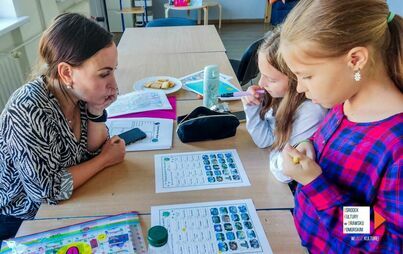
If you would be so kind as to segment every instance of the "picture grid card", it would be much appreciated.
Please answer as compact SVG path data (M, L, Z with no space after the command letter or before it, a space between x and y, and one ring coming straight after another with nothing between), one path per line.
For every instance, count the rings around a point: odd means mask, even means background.
M147 137L132 144L126 145L126 151L142 151L149 150L170 149L172 146L173 124L173 120L169 119L155 118L123 118L119 119L109 119L106 123L109 130L109 135L111 136L118 135L124 132L137 127L146 133Z
M163 154L155 155L155 169L156 193L166 192L189 191L207 189L224 188L250 186L250 183L240 159L235 149L228 150L203 151L183 153Z
M151 207L151 225L161 225L167 228L168 232L168 241L173 254L209 254L224 253L271 254L272 251L251 199L241 200L195 203Z

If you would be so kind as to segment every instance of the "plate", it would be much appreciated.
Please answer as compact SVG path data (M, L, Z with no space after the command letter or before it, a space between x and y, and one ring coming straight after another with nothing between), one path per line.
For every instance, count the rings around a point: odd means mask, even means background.
M166 76L155 76L153 77L149 77L138 81L133 85L133 89L137 91L143 90L162 91L166 94L174 93L182 88L182 82L178 79L172 77ZM159 89L147 88L143 86L146 84L146 83L155 81L161 79L165 79L170 81L174 83L175 85L172 87L168 89Z

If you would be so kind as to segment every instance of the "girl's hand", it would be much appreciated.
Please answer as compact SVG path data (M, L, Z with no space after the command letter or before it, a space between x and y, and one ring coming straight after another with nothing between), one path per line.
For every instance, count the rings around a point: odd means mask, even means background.
M313 144L308 140L306 140L302 142L295 148L303 154L305 154L305 155L313 160L317 159L316 158L316 153L314 149Z
M257 90L262 90L262 88L257 85L251 85L246 91L252 95L244 96L241 98L244 105L260 105L262 98L262 94L258 93Z
M99 156L103 156L105 168L119 163L123 161L125 156L125 141L117 136L113 136L112 138L106 141L102 148L101 152Z
M304 185L308 184L322 174L322 170L320 166L306 154L302 153L288 144L287 144L282 152L283 160L283 170L284 174L292 178L301 184Z

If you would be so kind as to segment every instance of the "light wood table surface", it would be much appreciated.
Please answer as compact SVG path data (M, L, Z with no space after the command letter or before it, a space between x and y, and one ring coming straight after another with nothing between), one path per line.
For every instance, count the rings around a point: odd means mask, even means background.
M124 53L119 52L118 65L116 72L116 78L121 94L132 92L134 83L145 78L156 76L169 76L179 78L204 69L205 65L217 64L221 73L232 76L234 78L229 81L240 90L241 88L226 54L222 52L194 53L172 54L150 54L146 55L142 54ZM177 100L183 100L196 99L196 94L182 89L174 94L177 98Z
M286 254L291 253L304 253L300 243L300 240L295 228L292 216L290 211L285 211L274 210L270 211L257 211L258 215L265 232L268 240L274 253L282 253ZM22 236L62 227L96 219L95 217L83 217L79 218L59 219L32 220L24 222L18 232L17 236ZM141 221L144 238L146 240L146 234L147 230L150 226L151 215L140 215L140 221Z
M225 48L216 29L212 24L207 26L188 26L166 27L133 28L127 28L123 34L118 46L119 53L130 52L136 54L161 53L159 54L182 53L215 52L226 52Z
M235 136L230 138L211 141L196 142L183 144L174 132L173 145L172 150L164 150L133 152L127 153L124 162L104 170L75 191L70 199L55 206L42 204L35 218L56 218L76 216L87 216L115 214L134 210L143 213L149 213L151 206L158 205L241 199L252 198L257 209L283 208L288 209L294 207L293 197L287 185L277 181L269 171L268 150L257 148L246 129L245 123L241 123ZM252 186L245 187L164 193L155 193L154 154L189 152L204 150L218 150L220 149L236 149ZM177 115L182 115L189 112L196 107L202 104L201 99L191 101L179 101L177 105ZM242 110L241 101L230 103L232 111Z

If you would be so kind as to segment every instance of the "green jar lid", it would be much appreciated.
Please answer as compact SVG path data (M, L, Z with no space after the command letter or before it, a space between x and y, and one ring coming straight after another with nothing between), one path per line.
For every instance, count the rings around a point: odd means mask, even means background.
M166 244L168 240L168 233L166 228L162 226L153 226L155 227L151 227L148 231L148 241L151 246L158 247L162 246Z

